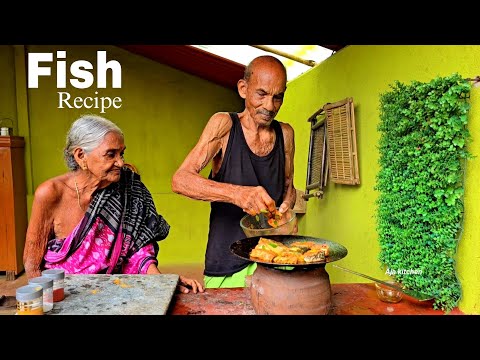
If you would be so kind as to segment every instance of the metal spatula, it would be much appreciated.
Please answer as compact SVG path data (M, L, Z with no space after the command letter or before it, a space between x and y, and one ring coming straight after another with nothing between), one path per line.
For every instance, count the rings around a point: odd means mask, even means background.
M387 282L369 276L337 265L332 263L332 267L333 266L340 269L368 279L385 285L389 287L393 288L399 291L420 301L424 301L431 300L435 297L413 290L405 289L399 286L394 285Z

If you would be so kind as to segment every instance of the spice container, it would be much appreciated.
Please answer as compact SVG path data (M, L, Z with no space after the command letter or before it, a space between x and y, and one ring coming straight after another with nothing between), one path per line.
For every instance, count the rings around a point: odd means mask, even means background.
M17 308L16 315L44 315L43 306L43 290L42 286L38 285L24 285L26 286L19 287L16 291L16 304Z
M42 276L44 276L53 279L53 303L58 302L64 300L64 283L65 273L63 269L48 269L43 271L42 272Z
M38 285L42 286L43 290L43 310L44 312L48 312L53 309L53 279L43 276L39 277L37 277L29 280L29 284L32 285Z

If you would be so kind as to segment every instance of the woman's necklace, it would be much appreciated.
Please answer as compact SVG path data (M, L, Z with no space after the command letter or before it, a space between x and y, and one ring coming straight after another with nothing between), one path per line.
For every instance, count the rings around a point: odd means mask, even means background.
M85 211L81 205L80 198L80 196L78 186L76 181L76 177L74 177L75 189L76 189L77 199L79 207L83 212Z

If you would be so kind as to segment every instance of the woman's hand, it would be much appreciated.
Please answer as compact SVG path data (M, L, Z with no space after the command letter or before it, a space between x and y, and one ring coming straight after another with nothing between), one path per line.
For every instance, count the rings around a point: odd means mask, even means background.
M194 294L198 292L202 293L204 292L204 288L200 282L194 279L187 278L181 275L179 277L179 281L178 290L183 293L188 293L192 290Z
M188 292L192 291L195 293L200 292L204 293L204 288L201 284L201 283L194 279L187 278L181 275L179 275L179 283L177 287L177 290L183 293L190 293ZM157 268L156 264L152 263L149 267L147 271L147 274L161 274L162 272Z

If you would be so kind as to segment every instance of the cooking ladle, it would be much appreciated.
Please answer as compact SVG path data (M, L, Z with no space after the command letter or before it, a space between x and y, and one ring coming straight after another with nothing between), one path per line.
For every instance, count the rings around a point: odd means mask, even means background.
M416 299L419 301L424 301L431 300L434 298L430 295L429 295L413 290L405 289L401 287L369 276L340 266L335 264L331 265L335 267L345 271L368 279L382 284L402 292L403 293Z

